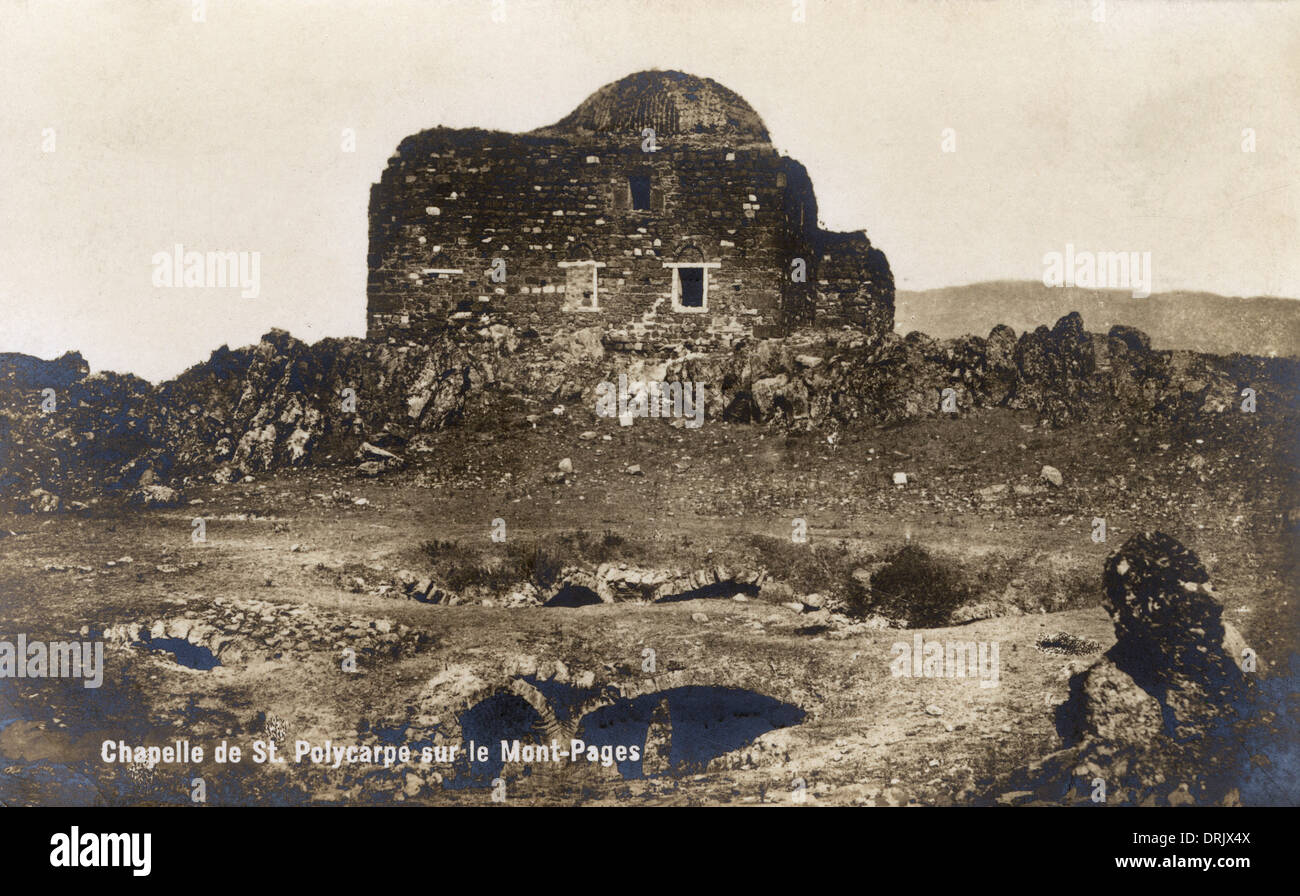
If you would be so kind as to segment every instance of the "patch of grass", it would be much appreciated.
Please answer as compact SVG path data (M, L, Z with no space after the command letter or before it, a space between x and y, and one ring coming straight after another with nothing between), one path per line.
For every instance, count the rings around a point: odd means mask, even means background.
M420 546L421 551L429 561L436 563L461 550L456 542L437 540L424 541Z
M522 544L511 545L508 552L517 581L521 580L530 581L542 591L547 591L557 582L565 564L560 555L553 546L545 543L530 542Z
M524 582L530 582L545 591L555 584L566 564L565 555L572 555L554 540L507 542L501 550L491 551L465 547L456 542L431 540L423 543L419 550L432 563L434 576L449 589L457 592L476 587L501 592Z
M617 560L630 561L628 555L631 547L624 537L607 529L599 536L581 529L573 532L563 533L556 536L557 547L562 550L575 561L580 560L596 565Z
M442 576L448 588L454 592L461 592L469 588L479 586L495 590L501 590L518 583L520 579L516 570L506 565L480 562L476 560L465 562L454 562L448 566Z

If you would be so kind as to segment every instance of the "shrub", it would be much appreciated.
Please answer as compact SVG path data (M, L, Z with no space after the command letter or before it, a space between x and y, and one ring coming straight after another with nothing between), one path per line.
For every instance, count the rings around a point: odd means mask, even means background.
M512 547L510 553L516 581L530 581L542 591L549 590L559 578L564 565L558 553L549 545L534 542Z
M778 578L799 593L839 594L846 590L855 563L842 547L791 542L788 538L778 538L762 535L751 535L748 540L758 555L750 561L776 571Z
M871 576L871 593L859 599L859 609L872 611L891 619L906 619L911 627L935 627L947 624L953 611L970 599L970 589L956 570L932 556L920 546L908 544L891 554L883 566Z
M459 549L456 542L437 540L430 540L422 543L420 549L430 562L436 563L455 553Z

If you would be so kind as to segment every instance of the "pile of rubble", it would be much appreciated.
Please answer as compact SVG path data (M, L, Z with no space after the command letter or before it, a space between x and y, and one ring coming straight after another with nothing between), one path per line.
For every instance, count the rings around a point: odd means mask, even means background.
M661 379L698 381L707 384L706 416L711 419L845 424L857 420L879 423L998 407L1032 410L1056 427L1109 415L1133 418L1221 413L1239 408L1242 388L1251 387L1274 407L1295 409L1292 385L1300 376L1300 364L1293 360L1211 356L1185 351L1155 351L1141 331L1117 325L1104 335L1084 332L1082 318L1076 312L1060 319L1052 329L1043 326L1019 336L1001 324L985 338L974 336L939 341L916 331L905 336L889 333L876 342L856 334L830 333L821 341L795 345L792 340L766 340L726 357L691 355L667 362Z
M91 494L102 489L122 491L144 505L176 503L178 496L157 489L191 475L225 482L278 468L354 459L356 453L364 472L379 473L402 466L395 450L420 434L439 429L458 419L491 372L451 342L422 346L377 345L358 339L328 339L311 346L275 329L253 346L233 351L223 346L203 363L156 387L136 377L109 373L88 374L88 364L76 353L48 362L20 355L0 355L0 499L32 512L59 510L69 494Z
M404 569L394 575L391 589L386 583L377 586L375 593L450 606L474 603L508 607L564 605L562 595L580 593L589 597L577 603L611 603L628 601L650 603L689 599L695 597L727 597L755 595L770 580L765 570L735 571L719 566L688 570L640 567L622 563L602 563L595 567L575 565L564 566L553 583L544 589L533 582L521 582L503 591L487 588L472 587L458 594L428 577L420 577Z
M573 402L595 408L595 387L622 374L633 380L700 383L705 396L705 415L712 420L771 422L795 428L863 422L875 424L997 407L1032 410L1055 426L1111 415L1126 418L1215 414L1237 409L1248 387L1262 411L1295 412L1300 361L1210 356L1181 351L1153 351L1141 332L1117 325L1105 336L1087 333L1077 312L1018 337L1009 327L997 326L988 336L938 340L916 333L869 339L859 331L835 330L793 338L743 341L730 353L695 353L685 344L669 359L606 351L599 332L589 327L550 342L507 332L469 348L448 338L419 346L330 338L310 346L276 329L250 348L216 350L209 360L156 387L132 375L95 373L77 353L48 362L22 355L0 355L0 501L32 513L51 511L103 489L132 493L142 505L174 503L177 496L143 490L198 477L227 482L279 468L350 462L372 477L400 469L422 435L491 408L496 399Z

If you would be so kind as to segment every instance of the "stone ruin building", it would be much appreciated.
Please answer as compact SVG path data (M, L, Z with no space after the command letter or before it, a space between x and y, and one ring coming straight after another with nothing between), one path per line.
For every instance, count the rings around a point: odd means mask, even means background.
M741 97L714 81L672 71L646 71L602 87L557 124L523 134L435 127L404 139L371 192L369 214L368 338L410 343L445 329L471 336L500 325L544 335L598 325L607 347L636 349L678 344L697 350L724 349L743 336L776 337L811 327L855 327L879 336L893 327L894 284L887 260L863 233L820 230L813 186L804 165L777 152L760 117Z

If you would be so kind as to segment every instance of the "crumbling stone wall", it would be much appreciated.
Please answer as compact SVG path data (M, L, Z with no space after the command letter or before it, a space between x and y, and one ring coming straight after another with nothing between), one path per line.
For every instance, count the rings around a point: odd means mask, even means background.
M865 234L826 234L817 229L816 199L804 168L773 149L755 114L724 87L673 73L644 73L605 88L558 125L526 135L438 128L404 139L371 194L367 333L371 339L420 342L445 329L473 333L498 324L545 334L598 325L610 347L642 348L674 343L705 349L728 345L740 336L778 336L802 326L852 324L884 333L893 327L893 284L884 255L870 246ZM674 307L674 269L665 265L706 265L707 297L699 311ZM648 151L639 124L657 124L654 151ZM702 84L687 103L678 92L692 80ZM591 307L592 267L595 272L595 308ZM795 278L795 260L800 259L803 279Z

